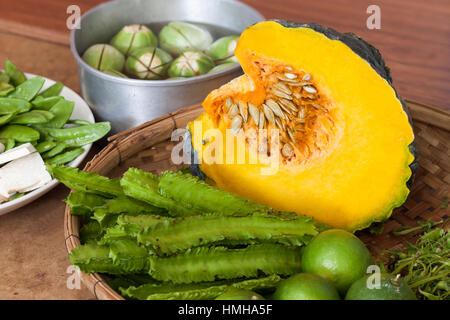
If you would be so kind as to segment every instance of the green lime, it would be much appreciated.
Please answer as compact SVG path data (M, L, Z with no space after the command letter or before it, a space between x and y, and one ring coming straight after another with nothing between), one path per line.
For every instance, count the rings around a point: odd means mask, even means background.
M362 241L352 234L346 231L337 229L333 229L322 232L311 241L304 249L302 256L302 270L305 272L315 274L323 277L329 280L338 290L343 296L353 282L359 279L366 274L367 267L374 264L372 257L370 253Z
M230 288L229 290L216 298L215 300L264 300L264 297L252 291L243 289L234 288Z
M380 274L379 283L373 278L369 279L369 277L376 277L377 274L367 275L354 282L347 292L345 299L348 300L416 300L416 297L412 291L403 279L399 279L389 274Z
M274 293L272 298L275 300L339 300L340 298L336 289L326 280L318 276L306 273L301 273L292 276L289 278L282 281Z

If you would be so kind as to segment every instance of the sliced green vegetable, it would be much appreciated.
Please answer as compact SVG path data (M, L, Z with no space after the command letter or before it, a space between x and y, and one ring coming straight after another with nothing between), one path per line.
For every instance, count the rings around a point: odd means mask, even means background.
M79 191L101 195L108 197L119 196L124 195L118 179L110 179L93 172L80 171L79 169L68 166L47 165L47 169L52 176L68 187L77 191Z
M13 139L18 142L30 142L39 140L40 136L39 132L30 127L19 125L12 125L12 124L1 128L0 131L0 139Z
M131 286L127 288L121 288L119 289L124 296L128 298L142 300L200 300L213 299L224 293L230 288L236 288L250 290L265 290L274 288L283 280L277 274L262 278L250 279L237 279L232 281L226 280L211 282L188 284L154 283L145 284L138 287Z
M7 97L23 99L29 101L31 101L38 93L41 89L45 81L46 80L40 77L36 77L29 79L17 86L16 86L15 90Z
M230 249L223 247L201 247L187 250L185 253L167 257L150 256L150 275L157 280L164 281L170 281L174 283L185 283L209 281L213 281L219 279L228 279L244 277L256 277L261 273L268 275L274 274L285 275L289 275L300 272L300 264L301 256L299 248L273 244L250 245L243 249Z
M189 208L170 199L164 197L159 194L157 189L158 181L158 177L148 172L134 168L129 168L120 181L121 186L126 194L131 197L149 203L154 206L166 209L169 215L176 216L187 216L200 214L200 212Z
M188 208L194 209L202 212L217 213L224 215L248 214L257 211L267 211L270 209L262 205L211 186L197 177L179 172L166 171L162 174L158 186L159 190L162 195L175 201Z

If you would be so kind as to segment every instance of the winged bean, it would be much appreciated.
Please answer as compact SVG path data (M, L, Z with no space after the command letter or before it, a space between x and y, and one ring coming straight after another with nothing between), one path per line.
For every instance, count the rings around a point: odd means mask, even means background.
M9 97L16 98L25 99L23 100L31 101L38 93L41 89L45 81L43 78L39 77L34 77L22 83L16 87L14 91L10 94L9 93Z
M17 68L9 59L7 59L5 65L5 73L9 76L10 80L10 81L14 86L18 86L26 81L27 79L24 73Z
M7 139L13 139L18 142L30 142L39 140L40 136L40 133L36 130L32 128L26 126L18 125L8 125L0 129L0 138Z

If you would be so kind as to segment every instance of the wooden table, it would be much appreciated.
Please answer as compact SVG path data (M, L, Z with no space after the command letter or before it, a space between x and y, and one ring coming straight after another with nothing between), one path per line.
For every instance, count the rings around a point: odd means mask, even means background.
M244 0L250 5L256 8L267 18L279 18L305 22L317 22L334 28L340 31L351 31L361 36L380 49L392 71L392 75L400 95L408 99L450 110L450 91L448 86L450 82L450 3L446 0L435 0L421 1L417 0L375 1L381 7L381 30L370 30L366 28L367 8L374 1L330 0L315 1L285 0ZM31 204L16 211L0 217L0 299L93 299L93 295L84 288L71 290L66 287L69 265L63 237L63 200L69 191L61 185ZM62 82L73 89L79 91L76 64L69 50L69 32L66 26L66 8L72 4L78 4L83 12L104 1L98 0L39 0L21 0L17 1L1 1L0 6L0 61L10 58L24 71L42 75ZM90 156L100 148L95 147Z

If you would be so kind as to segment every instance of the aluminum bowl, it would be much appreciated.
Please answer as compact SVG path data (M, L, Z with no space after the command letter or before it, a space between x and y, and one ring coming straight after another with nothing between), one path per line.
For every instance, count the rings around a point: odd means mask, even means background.
M110 39L124 26L130 24L138 24L151 25L154 33L158 34L161 28L170 21L184 21L205 24L214 38L225 35L223 30L239 34L248 26L264 19L262 15L247 5L233 0L116 0L95 7L82 16L80 23L81 28L72 30L70 38L72 52L78 64L81 93L94 112L97 120L104 121L110 121L112 126L111 134L128 129L186 106L201 102L209 92L243 73L239 65L215 73L198 76L191 78L171 80L144 80L120 78L99 71L85 63L81 58L84 51L90 46L96 43L109 43ZM210 29L211 24L215 27Z

